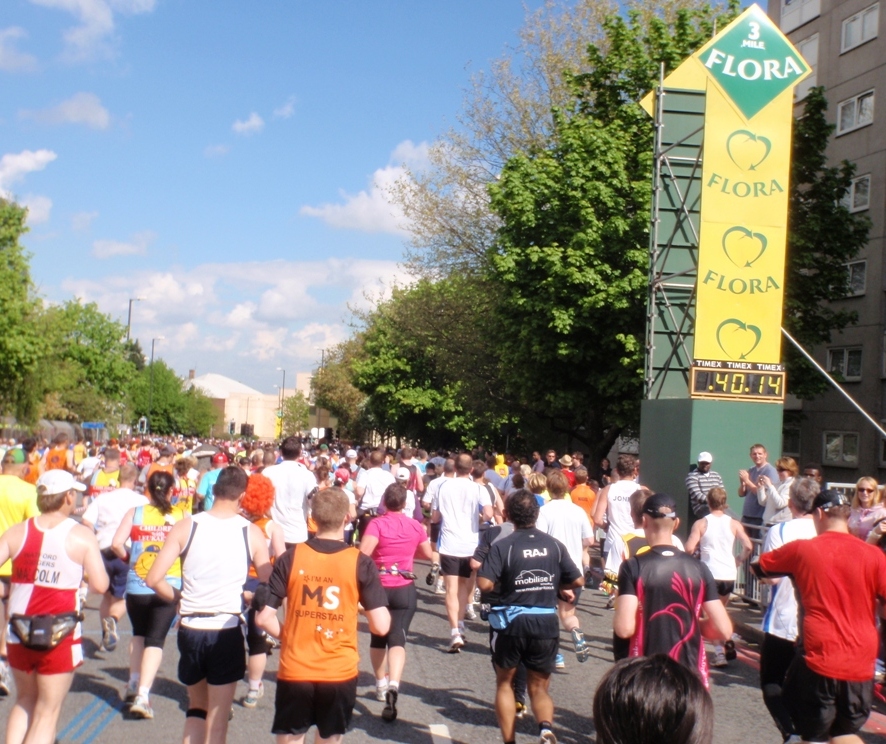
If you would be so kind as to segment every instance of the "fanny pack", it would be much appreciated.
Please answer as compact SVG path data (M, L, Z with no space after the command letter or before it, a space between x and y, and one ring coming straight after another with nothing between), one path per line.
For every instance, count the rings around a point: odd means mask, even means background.
M366 516L374 517L378 516L378 507L373 507L371 508L359 508L357 511L359 517Z
M409 580L416 580L417 576L414 572L405 570L400 570L395 563L389 570L383 566L379 568L379 575L385 575L400 576Z
M521 615L527 614L534 615L549 615L556 614L556 608L515 606L499 606L491 608L488 612L488 620L492 628L496 630L505 630L515 618Z
M53 649L59 645L63 639L67 637L84 618L83 614L79 612L68 612L70 613L35 615L30 616L17 614L10 615L10 627L25 648L40 651L45 651Z

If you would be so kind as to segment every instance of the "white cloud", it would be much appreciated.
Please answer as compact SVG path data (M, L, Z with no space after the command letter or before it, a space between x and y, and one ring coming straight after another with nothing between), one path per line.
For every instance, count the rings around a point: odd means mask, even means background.
M408 234L408 221L401 208L390 199L390 192L401 178L407 175L407 167L414 169L422 167L427 161L428 146L425 142L417 144L407 140L397 145L392 154L388 165L375 171L368 188L353 195L341 191L342 203L327 203L316 206L305 205L301 207L300 214L321 219L332 227L374 233Z
M295 97L291 96L282 106L274 110L273 115L276 118L288 119L288 118L292 117L295 111Z
M145 231L140 233L133 235L130 241L102 240L97 240L93 242L92 254L94 258L103 259L117 256L138 255L142 255L146 253L150 244L156 237L154 233L150 231Z
M27 194L20 201L21 205L28 209L27 222L30 226L47 222L50 218L50 214L53 203L51 199L45 196Z
M110 126L111 118L109 111L103 106L98 96L92 93L80 92L55 106L46 109L30 111L25 109L19 113L20 118L29 118L41 123L53 125L66 124L82 124L94 129L105 130Z
M248 136L260 132L264 127L264 120L256 112L252 112L248 118L244 120L236 120L232 126L232 130L236 133L244 136Z
M18 51L16 47L16 40L27 37L27 32L19 27L10 27L0 30L0 70L8 72L28 72L37 69L37 59L32 55Z
M114 13L140 14L153 11L156 5L156 0L30 0L33 4L66 12L76 17L80 24L66 30L64 34L65 48L64 57L69 61L76 62L88 60L103 56L109 56L113 53L112 36L115 28Z
M75 231L85 231L90 229L93 221L99 216L98 212L94 211L92 212L79 212L73 215L71 219L71 228Z
M230 151L229 145L219 144L217 145L213 145L207 146L204 150L204 157L211 158L221 157L225 155Z
M25 150L16 154L9 153L0 158L0 194L8 196L11 185L21 180L29 173L43 170L46 166L57 158L56 152L45 149L35 151Z

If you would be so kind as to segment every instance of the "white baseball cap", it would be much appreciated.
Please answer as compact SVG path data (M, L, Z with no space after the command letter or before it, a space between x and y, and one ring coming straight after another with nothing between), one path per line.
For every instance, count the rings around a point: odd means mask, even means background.
M712 454L706 451L703 451L698 455L697 462L702 463L702 462L711 463L713 462L713 458Z
M396 479L401 480L408 481L410 477L411 473L409 469L405 467L398 467L396 474Z
M72 474L64 470L57 469L48 471L40 476L36 484L39 493L46 495L54 495L73 490L84 492L86 491L86 486L75 479Z
M357 453L354 449L350 449L345 452L345 457L349 459L353 459L357 457Z

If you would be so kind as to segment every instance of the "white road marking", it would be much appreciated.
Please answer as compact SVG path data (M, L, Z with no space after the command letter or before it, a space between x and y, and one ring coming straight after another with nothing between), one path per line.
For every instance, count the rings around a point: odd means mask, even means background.
M450 744L451 738L448 726L441 724L430 724L429 729L433 744Z

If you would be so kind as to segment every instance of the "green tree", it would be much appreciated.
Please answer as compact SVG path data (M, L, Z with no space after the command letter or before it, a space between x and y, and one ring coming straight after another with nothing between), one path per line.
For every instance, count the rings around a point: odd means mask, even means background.
M283 405L282 431L284 437L296 435L300 432L307 430L309 426L309 421L310 405L301 391L297 391L285 399Z
M327 350L321 372L313 376L311 382L312 398L320 408L328 409L338 420L342 438L348 439L363 440L367 432L367 424L364 411L366 395L354 386L351 368L352 363L362 351L362 336L358 334L353 337Z
M223 425L222 415L209 398L198 389L185 387L185 383L164 361L155 359L153 366L153 380L151 374L151 364L137 373L129 388L129 406L134 424L142 415L148 418L151 432L157 434L187 434L205 436L210 433L210 426L217 432Z
M855 257L867 242L870 222L866 216L849 212L843 201L855 170L854 165L846 161L835 167L827 165L826 153L835 125L828 123L826 116L828 106L823 87L812 88L805 100L804 115L794 121L792 167L788 235L784 319L785 328L805 348L810 349L830 341L832 334L857 320L857 312L846 307L832 304L846 298L849 289L846 262ZM788 367L788 391L802 398L814 398L829 388L828 382L800 354L790 343L785 342L785 356Z
M35 383L39 376L38 369L48 348L47 341L38 322L41 308L30 275L29 257L19 242L27 230L25 223L27 211L10 201L0 198L0 321L2 328L0 335L0 412L17 417L21 422L33 422L39 417L43 394L42 386Z

